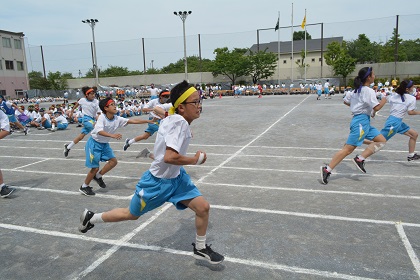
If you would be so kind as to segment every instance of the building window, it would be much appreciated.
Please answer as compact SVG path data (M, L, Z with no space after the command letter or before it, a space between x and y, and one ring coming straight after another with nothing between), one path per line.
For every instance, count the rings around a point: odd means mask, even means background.
M6 90L0 90L0 95L5 96L6 96Z
M2 60L0 58L0 70L4 69L2 67Z
M313 58L312 57L311 62L315 62L315 58Z
M319 62L323 61L322 60L322 58L319 58Z
M10 38L2 37L2 41L3 47L7 48L11 48L11 42Z
M283 60L283 64L287 64L287 60Z
M14 66L13 61L7 60L5 60L6 69L9 70L14 70Z
M24 69L24 65L22 61L17 61L17 70L19 71L23 71Z
M14 39L14 45L15 49L22 49L22 43L20 39Z

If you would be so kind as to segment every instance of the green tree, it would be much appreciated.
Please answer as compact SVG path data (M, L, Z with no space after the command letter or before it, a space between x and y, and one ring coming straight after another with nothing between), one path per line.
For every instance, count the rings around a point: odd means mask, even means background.
M251 71L251 65L249 57L244 55L249 49L241 48L235 48L231 51L226 47L221 48L217 48L213 51L216 55L215 59L211 67L211 71L214 76L223 75L227 76L231 81L233 85L238 77L245 76L249 75Z
M66 75L62 75L61 72L57 71L55 72L49 72L47 76L47 80L49 81L50 87L49 89L58 90L65 90L67 87L68 89L67 78L65 77L68 77L69 73L66 73Z
M188 56L187 59L188 72L190 73L199 72L211 72L210 68L212 63L213 62L209 59L202 59L200 67L200 60L198 56ZM184 64L184 60L180 58L177 62L173 63L171 63L160 70L161 73L184 73L185 69Z
M278 55L274 53L267 52L267 48L266 50L257 52L253 52L249 49L249 59L251 63L250 75L252 76L253 84L257 84L261 79L265 79L272 76L276 67L277 59Z
M33 71L28 73L29 83L30 90L31 89L50 89L51 87L50 83L49 82L45 77L44 79L42 72L38 71Z
M401 43L402 46L406 53L407 57L407 61L420 61L420 38L413 40L406 40Z
M293 34L293 41L301 40L305 40L305 31L294 31ZM311 35L307 32L306 33L306 39L308 40L312 39Z
M101 77L112 77L125 76L129 76L130 74L130 72L127 67L115 66L109 65L106 69L101 71L100 76Z
M331 66L335 76L341 76L344 80L344 86L347 86L346 80L347 76L354 71L356 62L355 59L350 56L347 51L347 47L345 41L341 45L337 42L331 42L327 47L327 51L325 57L327 65Z
M310 65L305 63L305 61L306 55L304 50L301 50L301 54L300 52L301 57L301 61L299 62L297 61L295 62L298 67L298 70L302 78L304 76L305 68L305 64L307 69Z
M371 42L368 37L364 34L359 34L358 39L351 41L346 42L347 50L349 55L356 60L357 63L376 63L380 61L380 45L374 42Z
M402 43L404 41L400 38L399 34L396 34L396 29L394 28L393 32L393 36L385 43L381 49L380 58L381 62L391 62L395 61L395 52L396 40L397 38L398 50L397 57L398 57L397 61L407 61L407 54Z

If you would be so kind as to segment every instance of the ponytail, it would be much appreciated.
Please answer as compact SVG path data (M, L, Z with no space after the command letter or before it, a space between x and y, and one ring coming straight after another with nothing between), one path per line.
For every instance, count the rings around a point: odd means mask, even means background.
M395 92L399 94L400 95L403 102L405 101L404 97L404 93L405 95L407 89L413 86L413 81L407 81L405 80L400 83L400 85L396 88Z
M362 87L366 80L372 73L372 67L365 67L361 69L360 69L358 73L358 75L354 80L354 84L355 92L360 93Z

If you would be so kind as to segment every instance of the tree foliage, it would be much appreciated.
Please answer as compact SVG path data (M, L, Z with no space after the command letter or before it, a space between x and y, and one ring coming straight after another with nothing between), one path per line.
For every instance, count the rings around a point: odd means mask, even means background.
M347 76L355 70L356 60L349 55L347 49L346 43L344 41L341 45L337 42L331 42L327 47L327 51L325 57L327 65L331 66L335 76L339 76L343 77L344 81L344 85L346 86L346 80Z
M294 31L293 34L293 41L304 40L305 40L305 31ZM306 33L306 39L308 40L312 39L311 35L307 32Z
M249 50L250 72L253 82L253 84L257 84L261 79L265 79L271 77L274 73L276 66L278 54L267 52L267 48L266 50L257 52L253 52Z
M310 65L306 63L305 62L306 55L304 50L302 50L300 54L301 56L301 61L299 62L297 61L295 62L298 67L298 70L302 78L304 76L305 68L306 65L306 68L310 67Z
M350 41L347 41L347 50L349 55L356 60L357 63L376 63L380 61L380 44L370 41L365 34L359 34L358 39Z
M200 72L211 72L210 68L212 63L213 62L209 59L202 59L201 62L201 66L200 63L200 58L197 56L191 56L187 57L187 63L188 71L189 73ZM162 73L184 73L185 69L184 64L184 60L183 58L178 60L178 61L174 63L170 63L170 64L162 68L159 72Z
M235 48L231 51L226 47L221 48L216 48L214 52L216 55L215 59L211 67L211 71L214 76L223 75L227 76L231 81L233 85L238 77L242 76L246 76L250 74L251 70L249 57L245 56L245 54L248 50L244 48Z
M50 89L50 85L48 80L43 76L42 72L38 71L33 71L28 73L29 83L30 90L31 89Z

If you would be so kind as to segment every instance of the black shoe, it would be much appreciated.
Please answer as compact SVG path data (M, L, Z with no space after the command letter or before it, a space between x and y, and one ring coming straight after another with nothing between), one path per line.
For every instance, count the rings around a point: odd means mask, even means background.
M128 138L125 140L125 143L123 147L124 152L125 151L129 148L127 147L130 147L129 141L131 140Z
M205 260L212 264L217 264L221 263L224 259L224 256L223 256L218 253L213 251L210 247L212 245L207 245L206 243L206 247L205 249L197 250L195 246L195 243L192 243L193 246L194 258L200 260Z
M323 184L328 184L328 180L330 175L332 175L330 174L332 173L327 171L327 167L325 166L321 166L321 180Z
M4 185L1 189L0 193L0 197L4 198L7 197L13 193L15 189L13 188L8 187L10 186Z
M416 152L412 157L408 156L407 159L409 161L419 160L420 158L420 157Z
M90 223L90 219L92 218L95 213L85 209L83 213L81 214L80 219L80 224L78 228L80 232L85 233L89 230L94 227L94 224Z
M24 131L23 131L25 135L27 135L29 131L29 128L25 127Z
M64 147L64 152L63 152L65 157L67 157L70 151L70 149L68 149L68 144L65 144Z
M356 166L361 172L366 173L366 171L364 167L365 163L365 160L360 160L357 156L351 160L353 161L353 162Z
M106 188L106 185L103 180L101 176L101 178L97 178L96 175L93 177L94 182L95 180L101 188Z
M79 190L79 192L80 192L85 195L88 196L90 196L95 195L95 194L90 186L88 186L84 188L81 186Z

